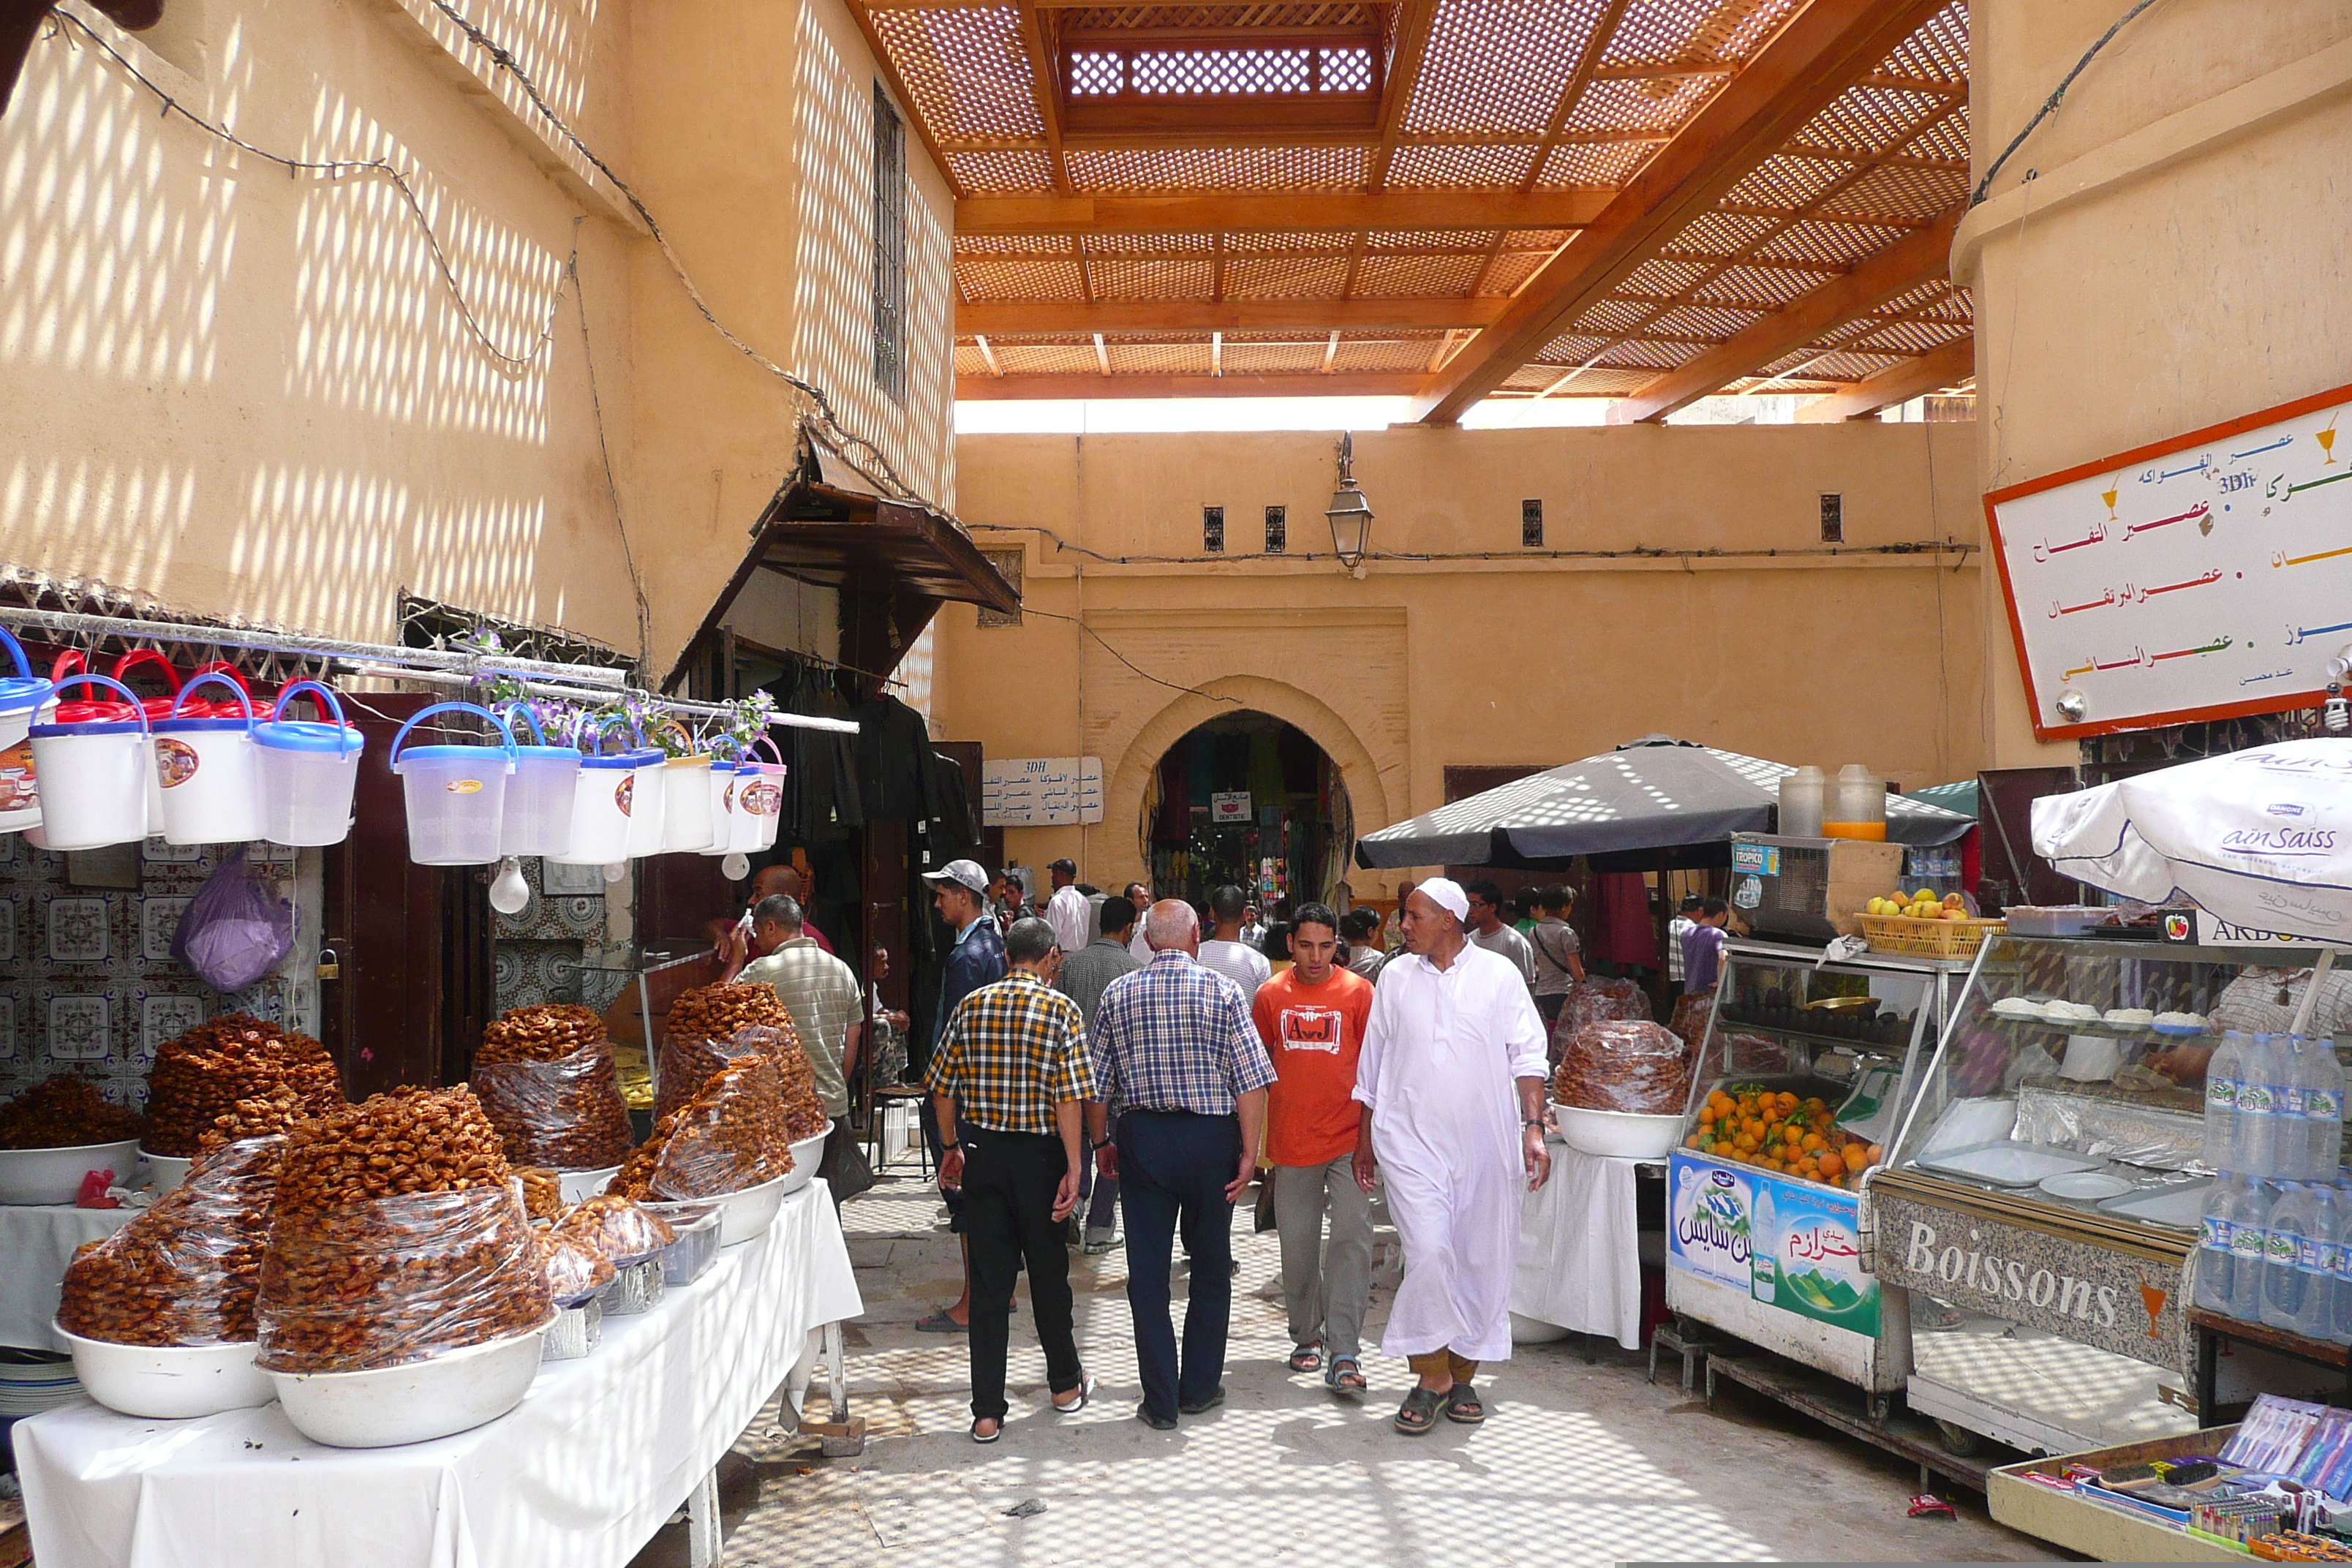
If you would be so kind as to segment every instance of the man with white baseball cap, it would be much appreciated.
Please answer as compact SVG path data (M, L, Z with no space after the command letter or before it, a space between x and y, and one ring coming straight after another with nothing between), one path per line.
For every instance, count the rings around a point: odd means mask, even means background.
M1541 1186L1550 1169L1541 1120L1546 1071L1546 1032L1517 966L1465 939L1468 895L1454 881L1438 877L1421 883L1403 901L1405 949L1381 972L1360 1048L1354 1098L1363 1105L1353 1170L1366 1193L1382 1180L1406 1266L1381 1348L1407 1361L1420 1379L1393 1420L1406 1435L1426 1435L1440 1413L1457 1424L1476 1425L1486 1416L1471 1382L1479 1364L1509 1358L1508 1300L1517 1262L1522 1191Z
M943 967L940 1003L931 1020L931 1047L935 1049L949 1022L966 995L1005 978L1008 969L1003 938L995 921L988 917L991 878L976 862L961 858L922 876L934 889L935 906L940 915L958 934ZM964 1332L970 1326L971 1282L967 1253L964 1289L957 1303L917 1322L919 1331L936 1332ZM936 1165L944 1156L944 1149L933 1106L927 1096L920 1111L924 1135ZM959 1190L947 1192L951 1232L961 1237L965 1229Z

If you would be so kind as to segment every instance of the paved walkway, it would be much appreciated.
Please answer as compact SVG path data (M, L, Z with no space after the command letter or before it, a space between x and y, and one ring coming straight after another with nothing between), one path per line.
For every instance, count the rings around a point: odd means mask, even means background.
M728 1489L728 1563L737 1568L1009 1568L1013 1564L1435 1565L1455 1568L1685 1559L2034 1561L2056 1554L1963 1505L1959 1521L1907 1520L1916 1469L1733 1389L1712 1414L1664 1373L1654 1387L1632 1356L1615 1352L1593 1367L1566 1345L1529 1346L1482 1384L1489 1423L1408 1440L1388 1420L1412 1379L1402 1363L1366 1353L1372 1397L1349 1403L1281 1364L1289 1349L1280 1303L1265 1299L1279 1265L1276 1237L1252 1235L1246 1208L1235 1215L1240 1264L1223 1407L1162 1434L1139 1425L1122 1252L1073 1259L1081 1350L1102 1385L1090 1410L1074 1419L1051 1415L1024 1297L1014 1324L1011 1372L1013 1415L998 1446L971 1444L964 1341L913 1332L914 1321L958 1293L953 1239L934 1228L937 1196L910 1181L887 1183L845 1211L866 1315L849 1331L852 1408L869 1424L862 1458L825 1462L764 1420L747 1436ZM673 1525L639 1560L642 1568L684 1561L683 1529ZM1372 1324L1385 1321L1389 1291L1376 1289ZM1045 1507L1018 1519L1006 1511L1031 1501Z

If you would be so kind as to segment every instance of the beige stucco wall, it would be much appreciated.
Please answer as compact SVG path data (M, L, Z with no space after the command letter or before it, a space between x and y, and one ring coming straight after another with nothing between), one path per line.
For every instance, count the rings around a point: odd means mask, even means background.
M1786 761L1871 763L1913 787L1971 774L1980 761L1983 620L1975 556L1819 554L1819 495L1842 493L1850 545L1979 541L1969 427L1866 423L1849 426L1470 431L1401 427L1356 437L1356 473L1376 512L1376 551L1496 559L1376 560L1357 582L1328 559L1335 437L1319 434L967 437L958 444L963 514L985 546L1024 548L1026 618L1019 628L979 628L969 606L942 613L934 729L999 757L1099 754L1106 771L1107 816L1099 827L1011 831L1007 854L1032 866L1071 854L1088 880L1109 886L1141 872L1139 816L1145 774L1178 735L1233 704L1276 714L1314 734L1342 771L1360 833L1440 804L1447 764L1562 763L1654 731ZM1545 501L1548 546L1564 550L1780 551L1780 557L1545 558L1519 549L1520 500ZM1287 506L1293 551L1320 551L1319 562L1257 556L1267 504ZM1202 506L1225 506L1229 559L1141 561L1200 555Z
M652 614L651 662L664 671L749 546L748 530L792 459L793 403L781 384L720 340L613 198L543 171L584 165L422 0L176 0L148 44L93 23L166 92L257 147L309 161L380 159L407 173L431 226L431 243L386 179L294 177L172 116L100 50L57 37L37 43L0 132L0 563L132 591L191 613L252 617L330 635L389 639L402 588L501 618L551 624L639 653L637 616L603 455L608 449ZM671 0L468 0L467 15L518 52L554 106L649 204L716 312L759 350L830 391L844 420L934 500L951 500L946 192L917 139L908 138L911 377L903 407L873 391L869 327L871 57L839 0L678 6ZM436 243L491 341L526 363L504 366L473 340L431 256ZM583 297L604 438L600 443L578 302ZM557 306L575 244L579 279Z
M2170 0L2128 24L2072 86L2062 106L2017 152L1957 236L1954 274L1976 290L1979 468L1985 489L2022 481L2352 381L2352 327L2337 300L2346 234L2352 231L2352 189L2334 175L2352 134L2352 5L2251 5L2237 0ZM1978 177L2123 8L2109 0L1979 0L1973 8L1972 114ZM2036 745L1996 594L1988 605L1988 637L1998 637L1989 717L1990 752L2001 765L2073 762L2074 747Z

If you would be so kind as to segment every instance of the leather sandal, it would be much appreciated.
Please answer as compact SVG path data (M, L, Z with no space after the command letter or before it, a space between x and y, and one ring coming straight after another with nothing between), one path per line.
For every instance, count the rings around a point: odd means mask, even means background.
M1486 1411L1471 1384L1457 1382L1444 1397L1444 1413L1449 1420L1465 1425L1479 1425L1486 1419Z
M1406 1397L1393 1419L1396 1429L1409 1436L1427 1435L1433 1427L1437 1413L1445 1395L1416 1386Z

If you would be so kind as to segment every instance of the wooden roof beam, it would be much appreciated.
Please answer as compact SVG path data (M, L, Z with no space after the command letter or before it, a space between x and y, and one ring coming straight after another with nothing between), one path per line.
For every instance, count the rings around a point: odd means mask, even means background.
M1875 69L1895 48L1943 7L1943 0L1810 0L1679 132L1647 161L1618 195L1515 297L1502 318L1454 358L1433 381L1416 412L1425 423L1451 424L1479 399L1496 389L1779 148L1856 79Z
M957 334L1003 336L1035 333L1118 333L1152 331L1238 332L1296 330L1318 338L1328 331L1477 329L1497 319L1506 301L1500 299L1426 299L1117 300L995 301L959 303L954 310Z
M1607 208L1613 194L1603 188L1580 187L1516 195L1431 189L1377 193L1050 197L991 196L961 198L956 205L955 232L960 235L1023 236L1066 234L1469 229L1580 227Z
M1427 376L1408 373L1361 373L1266 374L1236 374L1229 372L1222 375L1196 374L1057 374L957 377L956 395L960 400L985 400L1281 396L1414 395L1426 384Z
M1437 5L1436 0L1402 0L1396 14L1396 51L1385 75L1379 122L1379 140L1368 166L1368 185L1373 192L1384 189L1389 167L1418 80L1432 35Z
M1885 302L1947 273L1952 234L1960 215L1955 208L1928 228L1918 231L1858 263L1851 272L1801 295L1780 310L1757 321L1712 351L1706 352L1612 407L1611 424L1654 422L1871 312Z
M1976 372L1973 333L1917 358L1883 370L1844 390L1800 407L1795 416L1798 423L1831 423L1870 416L1884 409L1972 377Z
M1056 81L1057 60L1047 47L1045 28L1034 0L1021 0L1018 8L1020 36L1032 68L1034 103L1043 127L1052 180L1056 192L1067 195L1072 190L1064 156Z

